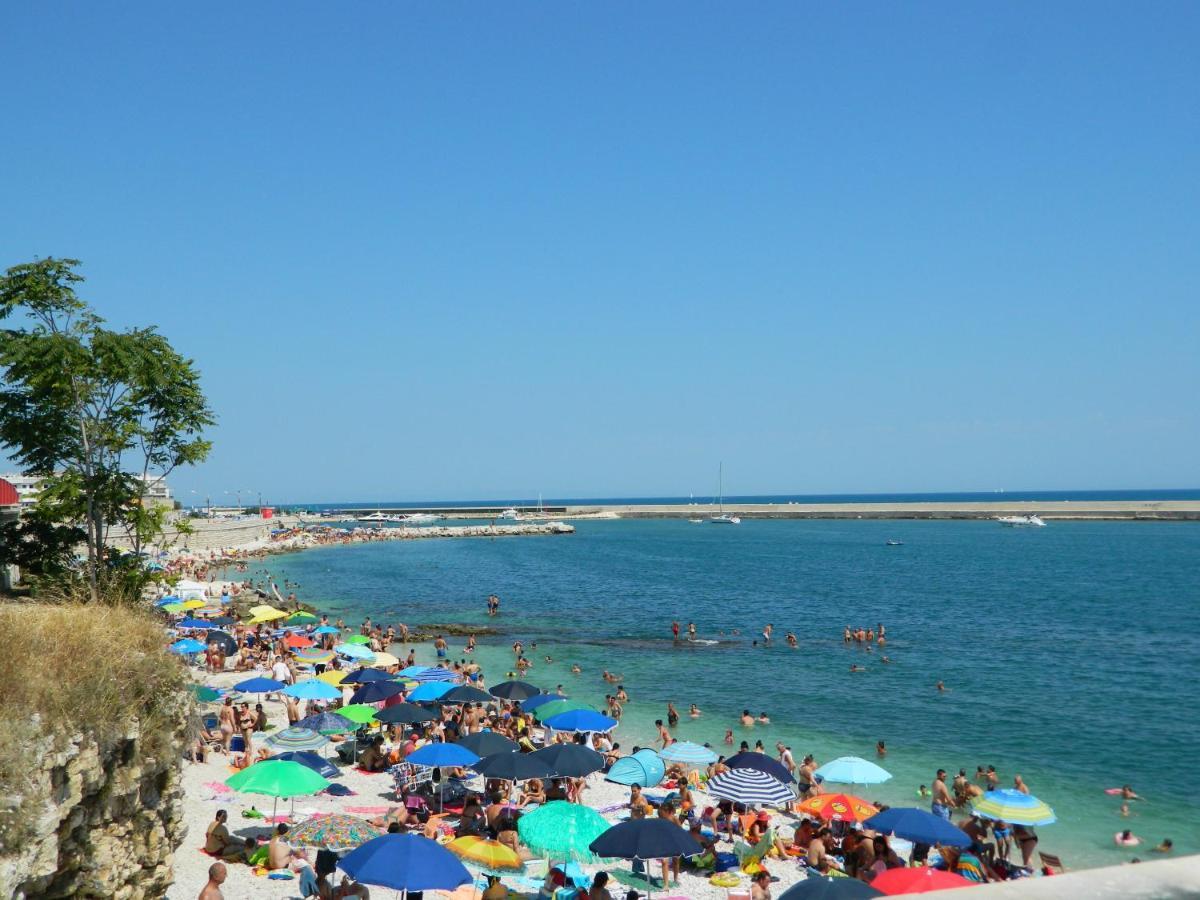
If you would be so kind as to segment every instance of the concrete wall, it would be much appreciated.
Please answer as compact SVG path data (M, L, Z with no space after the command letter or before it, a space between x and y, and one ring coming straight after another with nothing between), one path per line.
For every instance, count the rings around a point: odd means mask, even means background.
M1038 877L985 885L968 890L969 895L977 900L1049 900L1053 898L1093 898L1097 900L1116 900L1122 898L1200 898L1200 856L1150 859L1156 856L1147 849L1145 862L1083 870L1050 877Z
M258 517L248 517L241 519L188 519L193 534L181 534L176 531L168 531L162 546L172 549L187 549L204 551L268 541L272 528L287 527L276 520L264 520ZM121 537L113 537L109 542L118 547L128 547L128 542Z

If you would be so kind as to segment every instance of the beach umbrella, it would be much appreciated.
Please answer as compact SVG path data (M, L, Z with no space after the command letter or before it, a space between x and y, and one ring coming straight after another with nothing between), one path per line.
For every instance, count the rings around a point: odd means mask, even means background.
M404 676L405 678L419 682L444 681L456 681L460 678L458 674L449 670L439 667L427 668L416 674Z
M167 604L160 607L163 611L172 614L177 614L186 611L184 606L179 602L172 602L174 603Z
M596 858L589 845L609 828L609 823L590 807L565 801L555 800L544 804L519 818L517 824L518 833L521 840L534 853L574 860L578 862L591 862Z
M405 761L412 764L430 767L448 767L471 766L478 762L480 758L477 754L457 744L451 743L432 743L420 748L407 756Z
M180 605L186 610L190 610L203 608L206 604L205 600L198 598L191 598L183 601Z
M334 650L339 654L355 660L362 660L373 659L374 654L367 648L358 644L352 644L343 643L335 645Z
M310 638L306 636L292 633L289 633L284 637L283 642L286 647L296 649L310 648L314 645L314 641Z
M500 683L489 689L489 693L494 697L501 699L518 701L528 699L541 693L540 689L528 682L513 680Z
M205 702L212 702L220 699L221 696L219 692L213 688L198 684L190 684L189 689L193 695L198 701Z
M286 620L288 624L293 625L311 624L319 621L318 617L306 611L301 610L295 612L288 616Z
M571 732L607 732L617 727L618 721L593 710L579 709L558 714L542 720L544 725L558 731Z
M555 744L542 748L528 755L543 761L558 775L566 777L583 777L604 769L605 759L601 754L590 748L579 744Z
M217 626L222 628L231 626L236 624L236 620L228 616L216 616L218 617L213 617L208 620L211 625Z
M538 705L531 710L535 717L542 721L559 714L577 710L591 710L591 707L584 703L563 698L553 699L555 695L549 695L552 699L548 702Z
M618 759L611 767L606 775L606 780L617 784L628 785L638 784L643 787L649 787L659 784L665 775L665 764L651 748L640 750L632 755Z
M332 651L328 651L317 648L296 649L293 654L296 658L305 662L313 664L329 663L335 655Z
M316 731L305 727L292 726L270 735L265 740L265 744L274 751L314 750L323 747L329 742L329 738L320 734Z
M369 644L370 638L362 634L351 636L345 639L346 643L351 644L364 645Z
M283 688L282 693L299 699L312 700L331 700L340 698L341 692L338 688L316 679L308 679Z
M360 667L345 676L345 681L350 683L363 684L371 682L381 682L394 683L393 676L373 668L365 667Z
M797 807L797 811L829 821L860 822L878 813L878 809L860 798L840 793L838 794L821 794L804 801Z
M342 707L336 711L338 714L358 724L366 724L374 721L377 710L373 707L361 704L353 704Z
M210 628L210 624L208 620L191 618L186 618L175 625L176 629L206 629Z
M397 703L382 709L375 714L376 721L386 724L415 724L423 722L433 721L439 717L436 712L410 703Z
M158 607L164 607L170 605L181 603L181 598L174 595L169 595L163 597L156 601L154 605Z
M375 654L372 665L378 667L385 667L399 664L399 659L392 654L385 652L379 652Z
M274 754L269 758L277 760L296 762L309 768L326 779L331 779L340 775L339 770L323 757L310 751L291 750Z
M745 768L755 769L765 773L786 784L794 783L796 780L781 762L762 753L751 751L743 751L732 756L724 762L730 769Z
M286 685L283 683L270 678L262 677L255 677L239 682L234 685L234 689L241 693L272 693L281 691Z
M508 751L501 751L484 757L471 766L476 772L489 778L518 782L536 778L547 778L558 774L543 760L534 758L534 754L525 754Z
M319 680L325 681L336 686L340 685L347 677L348 673L342 670L336 670L328 669L320 675L314 676Z
M439 698L439 702L446 704L479 703L495 702L495 698L484 690L468 685L460 685L454 687Z
M319 848L339 852L353 849L369 841L382 835L383 831L361 818L343 814L318 815L290 829L287 838L289 843L295 846Z
M413 702L433 702L438 700L445 694L453 689L453 685L443 682L433 682L421 684L408 694L408 699Z
M1029 826L1047 825L1056 822L1056 816L1049 806L1035 797L1012 789L990 790L972 804L974 814L987 819L1002 820L1008 823Z
M835 759L816 769L814 774L820 777L824 782L867 785L885 782L893 776L875 763L856 757L850 756Z
M877 875L870 884L885 895L912 894L973 886L975 883L957 874L927 867L889 869Z
M207 645L217 645L224 654L231 655L237 653L237 642L233 637L224 631L216 630L210 630L205 634L204 643Z
M257 616L266 613L275 613L281 611L272 606L267 604L259 604L249 608L249 611L252 616ZM286 617L287 613L283 613L283 616Z
M398 673L399 676L408 677L410 678L428 670L430 667L415 665L403 668Z
M661 759L671 762L677 762L685 765L696 766L707 765L718 760L718 754L706 747L693 742L681 741L676 741L658 752Z
M402 693L403 689L401 685L391 681L372 681L361 686L354 692L351 698L351 703L372 703L381 702Z
M396 833L382 835L359 846L339 861L338 867L355 880L365 884L386 887L399 891L452 890L462 885L473 883L473 878L457 857L436 842L417 835Z
M329 786L330 782L306 766L293 761L268 759L254 764L230 777L224 784L240 793L249 793L272 796L277 799L316 794Z
M773 777L759 770L743 768L724 772L709 780L705 790L713 796L752 806L757 805L780 806L788 804L796 799L791 788Z
M543 705L568 699L561 695L552 693L546 694L538 694L520 702L521 709L526 712L531 712Z
M171 644L169 648L171 652L181 655L189 655L205 651L205 645L195 640L190 639L181 639Z
M855 878L823 876L809 874L807 878L780 894L778 900L864 900L885 895L870 885Z
M456 743L483 757L493 754L518 751L518 744L501 734L489 731L470 734L460 738Z
M321 712L304 718L298 721L295 727L301 727L313 730L323 734L334 734L347 733L355 730L356 725L352 720L337 713L327 712Z
M612 826L590 843L589 849L599 857L639 860L671 859L696 855L703 852L703 847L685 830L678 825L666 819L656 818L629 819Z
M445 847L461 858L479 863L486 869L519 869L523 867L523 862L520 856L508 847L495 840L488 840L471 834L452 841Z
M326 625L322 625L314 629L312 633L315 634L339 634L340 630L334 626Z
M248 624L255 625L275 621L286 617L288 613L269 607L254 609L262 609L262 612L256 612L252 609L253 617Z
M959 828L942 818L922 809L901 807L890 808L871 817L863 822L864 827L917 843L961 847L969 847L973 840Z

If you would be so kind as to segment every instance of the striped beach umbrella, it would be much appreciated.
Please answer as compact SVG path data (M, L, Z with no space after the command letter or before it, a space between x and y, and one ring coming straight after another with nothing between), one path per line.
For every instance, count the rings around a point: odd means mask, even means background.
M794 800L795 796L789 787L766 773L753 769L732 769L713 778L707 783L707 792L713 796L748 805L783 806Z
M329 738L312 729L294 726L282 730L266 738L264 743L274 751L287 751L312 750L325 746L329 742Z
M1028 826L1048 825L1056 822L1056 816L1049 806L1035 797L1012 789L1001 789L987 792L973 804L973 812L980 817Z
M834 783L870 785L885 782L892 777L890 773L874 763L858 757L838 757L815 770L815 774L826 782Z
M455 681L459 680L459 675L452 671L439 667L426 668L420 672L413 674L407 674L407 670L402 670L399 674L408 680L419 682L432 682Z
M694 766L702 766L716 761L718 755L708 748L693 742L683 741L676 741L660 751L659 756L664 760Z
M326 663L331 662L335 655L333 652L313 647L294 650L294 656L298 659L310 663L317 664Z

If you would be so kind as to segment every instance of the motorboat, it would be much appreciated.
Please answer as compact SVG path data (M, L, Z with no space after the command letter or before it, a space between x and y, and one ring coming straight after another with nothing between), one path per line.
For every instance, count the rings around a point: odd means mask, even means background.
M737 525L741 523L740 517L728 514L721 514L711 518L708 520L710 524L718 524Z
M899 546L904 545L902 541L891 539L886 541L886 546Z
M369 523L387 523L395 521L396 517L377 511L376 513L358 517L355 521Z
M502 520L518 520L521 516L515 508L510 507L504 510L496 516L497 519Z
M441 516L433 514L414 513L398 517L398 523L406 525L418 525L431 524L441 520Z
M1004 526L1011 527L1045 527L1046 523L1037 515L1019 515L1017 516L1007 516L997 517L997 521Z

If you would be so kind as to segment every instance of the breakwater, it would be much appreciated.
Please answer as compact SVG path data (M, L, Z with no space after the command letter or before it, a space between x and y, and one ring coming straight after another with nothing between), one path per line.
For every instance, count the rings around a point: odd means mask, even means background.
M1114 500L1107 501L896 502L892 503L796 503L724 504L725 513L751 519L988 519L1004 516L1036 515L1047 520L1154 520L1200 521L1200 500ZM706 518L718 512L713 504L650 505L624 505L567 507L567 516L606 516L624 518Z

